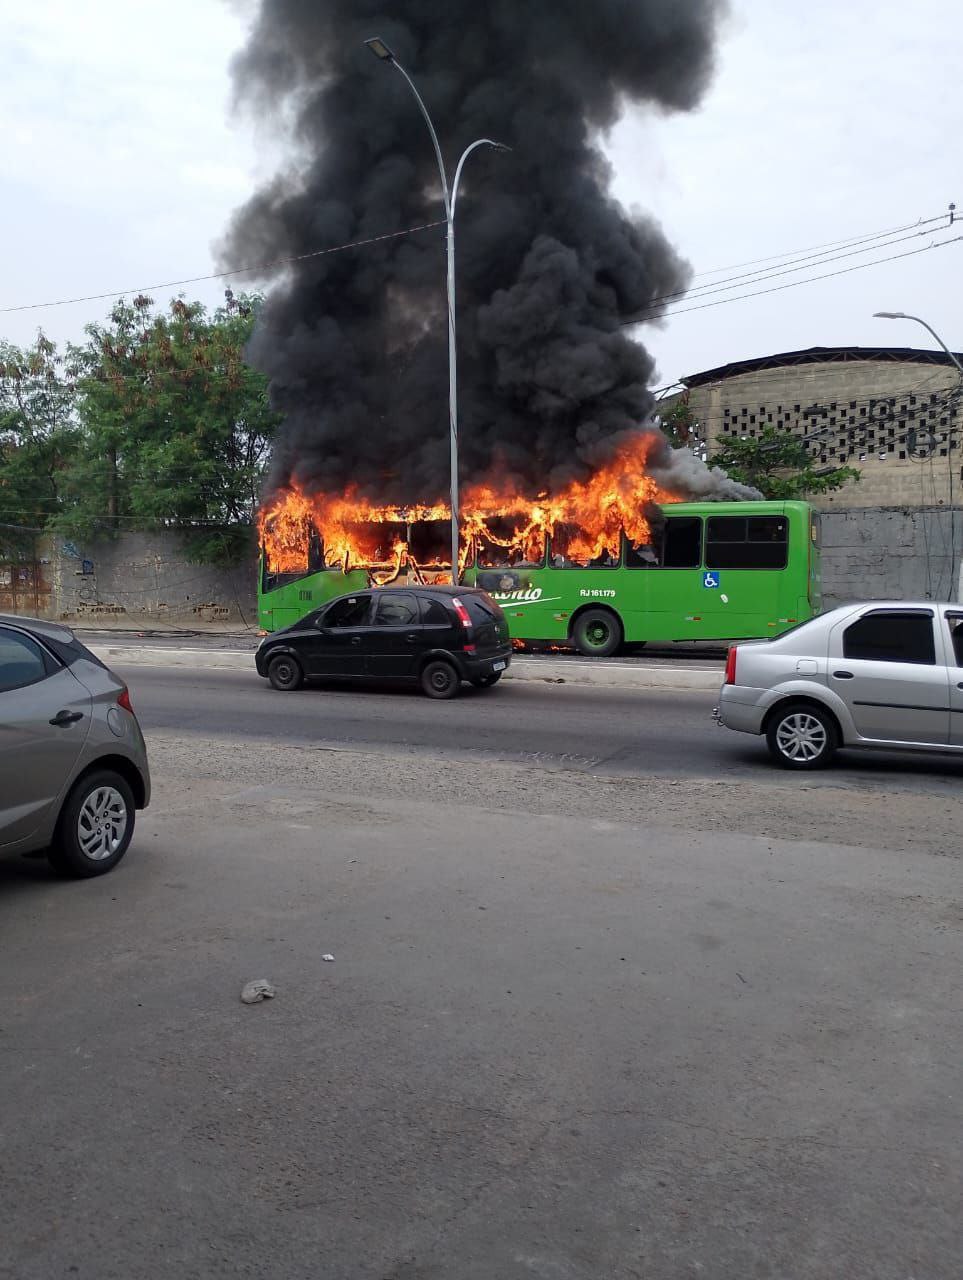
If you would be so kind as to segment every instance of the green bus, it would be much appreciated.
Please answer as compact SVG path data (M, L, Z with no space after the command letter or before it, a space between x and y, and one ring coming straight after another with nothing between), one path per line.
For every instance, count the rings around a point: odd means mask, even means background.
M498 542L475 541L462 580L486 589L506 612L513 640L574 645L585 656L609 657L624 643L734 640L774 636L821 610L818 515L804 502L751 501L666 504L661 510L664 517L649 546L635 547L622 534L618 555L608 551L587 561L570 553L569 545L579 542L574 531L558 528L544 540L539 560L522 560ZM302 574L269 574L262 558L259 597L259 622L268 632L293 623L328 598L372 585L367 569L322 568ZM394 581L436 581L445 566L419 564Z

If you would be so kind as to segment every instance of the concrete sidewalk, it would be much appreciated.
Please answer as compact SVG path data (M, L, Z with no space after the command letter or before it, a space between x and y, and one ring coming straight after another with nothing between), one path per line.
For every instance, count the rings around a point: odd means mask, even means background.
M626 688L667 688L717 691L724 677L722 665L690 667L638 662L616 662L553 657L522 656L514 658L505 678L511 680ZM98 644L89 646L95 655L113 668L131 665L243 671L254 673L253 653L235 650L191 647L164 648L123 644Z

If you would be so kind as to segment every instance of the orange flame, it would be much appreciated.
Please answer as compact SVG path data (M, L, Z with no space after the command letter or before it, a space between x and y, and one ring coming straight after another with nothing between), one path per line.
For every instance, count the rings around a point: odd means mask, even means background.
M618 558L622 530L634 545L645 545L652 537L645 511L650 503L672 503L680 497L659 486L645 468L653 437L641 433L620 443L611 459L585 481L571 483L556 493L529 497L491 481L471 485L462 493L460 563L463 568L476 545L500 549L509 561L541 561L545 535L552 536L553 551L576 563L586 563L606 554ZM406 570L429 582L450 563L450 556L442 551L444 536L429 561L416 562L409 540L410 525L450 519L449 505L418 503L405 507L376 505L350 488L343 493L312 496L293 486L264 506L259 515L259 531L268 567L275 572L304 572L308 566L308 550L313 535L323 553L324 567L367 568L374 582L384 585Z

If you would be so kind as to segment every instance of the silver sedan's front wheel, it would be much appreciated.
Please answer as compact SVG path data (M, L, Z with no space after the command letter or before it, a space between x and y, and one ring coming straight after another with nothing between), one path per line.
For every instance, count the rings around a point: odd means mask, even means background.
M790 769L815 769L828 764L838 746L836 726L831 717L819 707L811 704L794 704L782 708L771 716L766 733L769 750L775 761L783 767Z

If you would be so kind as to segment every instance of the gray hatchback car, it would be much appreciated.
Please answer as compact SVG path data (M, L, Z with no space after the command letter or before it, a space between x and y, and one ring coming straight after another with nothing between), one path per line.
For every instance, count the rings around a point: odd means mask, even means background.
M726 727L766 737L770 752L779 765L792 769L812 769L828 764L837 748L881 748L963 753L963 605L928 602L877 602L839 607L770 640L741 643L731 648L715 718Z
M134 831L135 812L150 802L150 780L145 744L125 685L62 625L0 614L0 854L45 851L54 867L62 873L83 878L102 874L115 867L125 853Z

